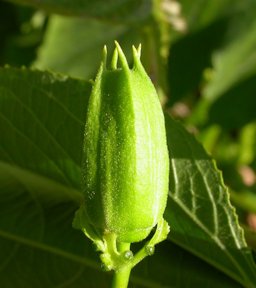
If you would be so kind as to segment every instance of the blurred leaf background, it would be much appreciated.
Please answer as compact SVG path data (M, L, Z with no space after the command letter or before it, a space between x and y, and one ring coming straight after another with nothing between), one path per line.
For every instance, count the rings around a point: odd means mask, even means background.
M155 1L123 1L125 7L120 10L120 1L111 1L112 5L103 5L99 11L97 4L81 7L78 0L65 10L65 1L57 3L56 8L52 1L15 1L32 5L23 6L8 2L0 1L0 66L9 65L16 67L25 66L54 71L80 79L89 79L94 77L100 62L102 48L105 44L113 49L113 41L118 39L129 59L131 45L143 44L143 63L162 96L162 100L165 111L183 123L200 141L208 152L217 162L218 167L222 170L225 183L229 188L231 200L237 210L249 246L256 250L256 100L256 2L252 0L217 0L213 1L199 0L161 1L161 13L154 18L161 21L161 25L156 25L152 19L152 12Z

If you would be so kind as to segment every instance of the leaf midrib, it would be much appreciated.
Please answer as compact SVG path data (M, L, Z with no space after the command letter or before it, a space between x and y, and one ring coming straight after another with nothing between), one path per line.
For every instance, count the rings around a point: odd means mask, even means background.
M81 257L72 253L68 252L65 251L56 247L51 246L44 243L26 238L7 232L0 229L0 236L4 238L27 246L32 247L60 256L73 261L90 267L94 269L100 270L99 266L95 261L87 259L88 258L82 257Z
M25 186L41 187L45 187L45 193L49 198L53 198L52 192L47 194L47 187L50 187L51 191L54 190L55 196L59 196L61 199L66 198L67 200L75 202L79 205L83 199L80 191L72 187L68 187L61 183L53 179L48 178L44 176L33 171L27 169L23 167L19 167L15 165L12 165L2 161L0 161L0 174L2 170L4 173L9 175L17 181ZM37 189L34 193L39 193Z

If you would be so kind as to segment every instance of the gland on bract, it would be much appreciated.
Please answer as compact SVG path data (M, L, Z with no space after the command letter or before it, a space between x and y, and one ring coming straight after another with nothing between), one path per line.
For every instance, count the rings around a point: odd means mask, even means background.
M129 68L126 58L117 42L113 55L110 68L107 68L107 51L104 47L103 60L93 86L89 102L85 127L82 170L84 202L76 214L75 226L83 230L86 235L96 243L98 249L102 251L102 259L111 269L115 269L112 258L116 259L116 266L120 264L114 254L118 255L117 243L131 243L140 241L146 238L155 226L158 225L153 242L149 241L152 246L166 238L169 231L168 224L162 219L167 200L169 172L169 160L167 147L163 112L155 89L150 79L147 75L140 61L140 47L136 50L133 46L133 67Z

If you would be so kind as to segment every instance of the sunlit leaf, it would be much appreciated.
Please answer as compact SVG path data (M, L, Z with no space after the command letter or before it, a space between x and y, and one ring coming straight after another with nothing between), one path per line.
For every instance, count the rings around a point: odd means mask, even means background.
M199 256L206 261L223 271L242 284L247 287L253 287L256 282L256 267L251 254L245 242L242 229L239 226L236 214L230 203L227 188L224 186L222 178L214 163L194 137L187 132L182 126L167 116L166 125L171 167L170 176L170 187L168 207L165 214L167 219L173 230L169 237L178 244Z

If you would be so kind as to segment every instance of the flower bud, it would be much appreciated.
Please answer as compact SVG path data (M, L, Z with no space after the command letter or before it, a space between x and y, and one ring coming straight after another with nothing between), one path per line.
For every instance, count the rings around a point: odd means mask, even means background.
M126 58L117 42L110 67L107 69L107 53L104 49L104 58L94 83L89 102L86 121L84 139L82 172L83 180L83 191L85 199L85 210L88 218L87 220L99 236L109 233L115 234L118 242L136 242L145 239L162 217L166 206L168 190L169 168L169 162L163 113L156 91L150 79L147 75L140 61L140 47L137 51L133 46L133 67L129 68Z

